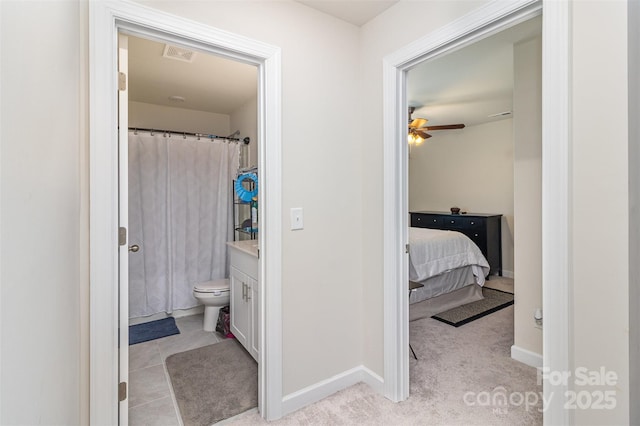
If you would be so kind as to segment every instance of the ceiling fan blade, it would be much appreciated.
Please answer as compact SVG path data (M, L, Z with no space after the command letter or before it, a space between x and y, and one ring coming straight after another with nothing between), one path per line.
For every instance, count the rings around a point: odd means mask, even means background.
M432 137L431 135L424 132L420 130L415 130L414 133L423 139L426 139Z
M427 121L426 119L421 118L417 118L413 120L409 125L410 128L420 128L426 125Z
M451 125L429 126L424 129L429 130L443 130L456 129L460 129L465 128L465 124L453 124Z

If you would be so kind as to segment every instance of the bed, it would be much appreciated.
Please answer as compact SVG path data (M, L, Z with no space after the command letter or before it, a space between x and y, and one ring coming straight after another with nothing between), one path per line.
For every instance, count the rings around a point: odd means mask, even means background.
M410 316L410 320L431 316L449 309L483 298L481 289L490 270L489 264L478 247L464 234L454 231L411 227L409 231L409 279L425 286L411 292L409 301L412 306Z

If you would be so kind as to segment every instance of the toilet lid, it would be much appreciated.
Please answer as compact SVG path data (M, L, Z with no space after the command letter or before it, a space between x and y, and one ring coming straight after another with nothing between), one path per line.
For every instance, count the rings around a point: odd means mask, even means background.
M229 290L229 279L220 279L216 280L208 281L199 283L194 286L195 291L203 292L207 292L222 291Z

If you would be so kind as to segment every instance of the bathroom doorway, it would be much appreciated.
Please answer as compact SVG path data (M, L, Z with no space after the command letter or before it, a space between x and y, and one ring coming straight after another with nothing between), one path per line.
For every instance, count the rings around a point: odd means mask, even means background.
M257 224L248 234L239 226L245 219L246 211L233 195L233 182L248 169L258 175L257 125L258 119L258 70L256 66L221 57L195 49L142 37L120 34L121 65L127 64L126 105L121 107L121 114L127 113L128 128L126 142L128 161L128 237L129 251L128 322L130 327L128 421L133 424L180 424L189 413L180 412L180 392L172 387L171 370L165 361L174 355L224 342L229 336L214 330L218 310L230 302L228 241L259 236ZM146 336L155 326L167 330L156 336ZM257 402L258 374L254 377ZM215 388L214 379L212 384L201 388Z
M126 116L119 124L117 95L122 84L118 75L118 34L123 33L169 42L255 65L258 69L258 125L257 138L259 167L262 174L263 194L259 208L261 220L260 258L258 262L259 286L262 293L259 330L260 358L258 365L258 403L260 415L267 419L279 418L282 409L281 348L281 269L281 240L280 157L281 133L280 68L281 58L280 49L265 43L172 15L135 3L114 3L96 2L90 4L89 49L90 78L89 93L90 124L89 129L89 167L91 176L90 245L90 278L92 290L90 296L90 422L104 424L127 424L128 350L128 320L120 321L120 297L128 297L128 291L120 291L121 287L128 290L128 263L129 246L126 236L127 215L121 214L120 191L120 173L128 167L119 167L119 155L127 150L118 150L118 130L127 131Z

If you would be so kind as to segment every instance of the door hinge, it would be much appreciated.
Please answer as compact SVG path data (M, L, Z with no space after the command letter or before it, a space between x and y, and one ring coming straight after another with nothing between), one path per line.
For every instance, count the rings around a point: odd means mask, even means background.
M410 246L411 245L407 244L405 246L405 253L409 254L407 253L409 253Z
M126 90L126 86L127 78L126 74L122 72L119 72L118 75L118 90L120 91L124 91Z
M118 386L118 393L119 401L124 401L127 397L127 383L125 382L120 382Z
M127 229L124 227L120 227L118 236L119 238L119 245L121 246L126 245L127 241Z

